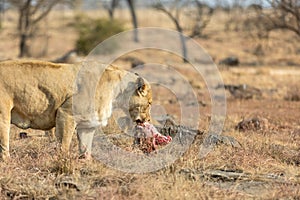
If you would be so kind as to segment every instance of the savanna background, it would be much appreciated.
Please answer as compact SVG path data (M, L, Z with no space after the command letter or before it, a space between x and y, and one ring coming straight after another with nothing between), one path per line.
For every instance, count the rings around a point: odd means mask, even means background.
M150 50L143 50L131 52L115 60L113 64L129 70L138 65L156 62L172 67L188 80L197 96L199 105L199 131L194 141L185 154L174 163L154 172L141 174L126 173L108 167L96 160L84 161L78 159L76 136L74 136L70 156L61 155L57 141L43 132L34 130L21 130L11 126L11 158L7 163L0 162L0 199L197 199L300 199L300 4L300 0L226 1L201 1L177 0L171 1L113 0L0 0L0 60L15 59L36 59L48 61L73 63L81 60L98 44L105 39L117 33L137 27L160 27L179 31L190 37L204 48L218 67L226 88L227 112L222 134L233 137L241 146L234 146L220 143L204 158L199 158L199 147L207 133L211 116L211 98L205 84L205 77L201 77L182 57L165 52ZM180 116L177 98L165 89L153 84L154 111L157 114L169 114L177 123ZM112 118L111 123L104 130L114 144L128 150L132 143L132 138L120 139L113 135L122 133ZM164 74L166 79L172 79L172 74ZM139 40L138 33L132 40ZM173 84L180 88L175 79ZM110 49L118 48L118 44Z

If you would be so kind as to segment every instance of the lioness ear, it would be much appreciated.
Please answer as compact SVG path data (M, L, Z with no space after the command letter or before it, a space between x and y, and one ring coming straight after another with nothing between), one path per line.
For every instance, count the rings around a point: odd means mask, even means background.
M136 82L136 88L137 88L136 90L139 96L146 96L147 94L146 85L143 78L139 77L138 78Z

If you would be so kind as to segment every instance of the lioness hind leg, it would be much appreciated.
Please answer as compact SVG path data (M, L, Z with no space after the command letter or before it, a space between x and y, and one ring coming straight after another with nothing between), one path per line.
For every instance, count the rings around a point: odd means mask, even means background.
M55 129L53 128L49 130L47 130L46 129L45 134L48 138L49 136L49 138L52 143L53 140L54 142L56 137L55 133Z
M66 153L70 151L69 150L72 138L75 128L75 123L74 119L71 114L70 114L63 108L59 108L57 112L56 118L56 122L55 133L58 139L61 143L61 145L62 151Z

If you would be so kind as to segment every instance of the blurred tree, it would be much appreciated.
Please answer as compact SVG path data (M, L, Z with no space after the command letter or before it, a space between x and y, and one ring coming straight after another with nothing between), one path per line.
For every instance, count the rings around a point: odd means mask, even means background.
M206 4L197 0L194 1L194 2L196 6L196 12L193 18L193 21L195 22L195 26L194 24L190 37L201 37L203 33L203 31L210 21L214 11L215 10Z
M187 55L186 38L183 34L183 29L180 23L179 18L180 12L184 2L176 0L171 3L168 8L160 1L156 1L156 3L152 6L156 9L163 12L164 13L170 18L175 25L176 28L179 33L180 40L181 42L182 52L183 62L187 62Z
M131 17L132 15L132 21L134 29L134 41L137 42L138 42L138 25L135 9L135 0L126 0L128 5L130 9Z
M250 22L251 18L252 18L254 24L262 31L259 32L267 32L264 34L269 34L269 32L276 30L287 30L293 32L300 37L300 0L264 0L257 4L251 4L248 8L255 11L256 15L251 17L248 21ZM263 2L265 7L270 9L263 9L262 6Z
M271 12L263 12L265 13L260 12L259 14L263 14L267 20L269 20L271 26L267 27L272 30L281 29L287 30L293 32L300 37L300 0L266 0L271 7Z
M264 45L268 44L269 37L271 32L278 30L283 30L290 31L294 33L300 38L300 0L262 0L260 1L251 1L255 3L250 4L244 12L248 12L246 20L241 17L238 19L242 19L241 27L253 40L257 40L256 45L253 51L253 54L262 59L265 55L264 49ZM264 9L265 6L268 9Z
M17 8L19 13L18 20L18 26L17 26L19 34L20 41L19 42L19 57L31 56L30 55L29 48L27 42L28 44L28 39L34 35L38 23L44 19L49 13L54 6L60 2L64 1L62 0L12 0L8 0L11 4L12 5Z
M244 12L245 14L245 8L240 1L236 0L234 0L231 5L230 3L229 3L225 5L223 4L224 7L220 7L222 11L226 11L224 12L228 15L228 19L225 21L224 26L224 30L226 31L230 31L232 30L237 32L241 30L242 29L241 25L242 26L245 19L243 18L245 18L243 14Z
M198 37L202 36L202 32L208 24L213 13L213 9L204 3L198 0L176 0L165 2L158 0L153 5L154 8L166 14L172 21L175 25L176 29L179 33L182 49L183 62L186 62L187 56L186 39L183 33L183 26L180 22L181 13L185 10L186 17L188 17L194 24L190 37Z
M136 13L135 8L135 0L126 0L128 6L131 14L132 22L133 26L135 30L134 31L134 41L137 42L138 42L138 29L137 31L138 26L138 22ZM115 9L119 6L120 2L120 0L111 0L109 5L107 5L105 6L109 13L110 18L113 19L114 17L114 13Z
M108 6L106 6L108 10L110 18L111 19L115 18L114 17L114 12L115 10L118 6L120 2L120 0L111 0L110 5Z

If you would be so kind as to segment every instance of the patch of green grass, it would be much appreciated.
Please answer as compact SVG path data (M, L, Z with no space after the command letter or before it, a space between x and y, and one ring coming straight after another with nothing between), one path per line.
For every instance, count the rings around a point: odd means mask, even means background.
M75 28L78 33L78 38L76 42L76 48L79 53L86 55L88 54L99 44L110 37L115 35L125 30L122 22L118 20L110 20L105 18L93 19L83 15L78 15L76 18ZM110 53L115 50L118 46L117 40L116 42L110 42L109 45L102 45L101 48L95 50L97 54L106 54Z

